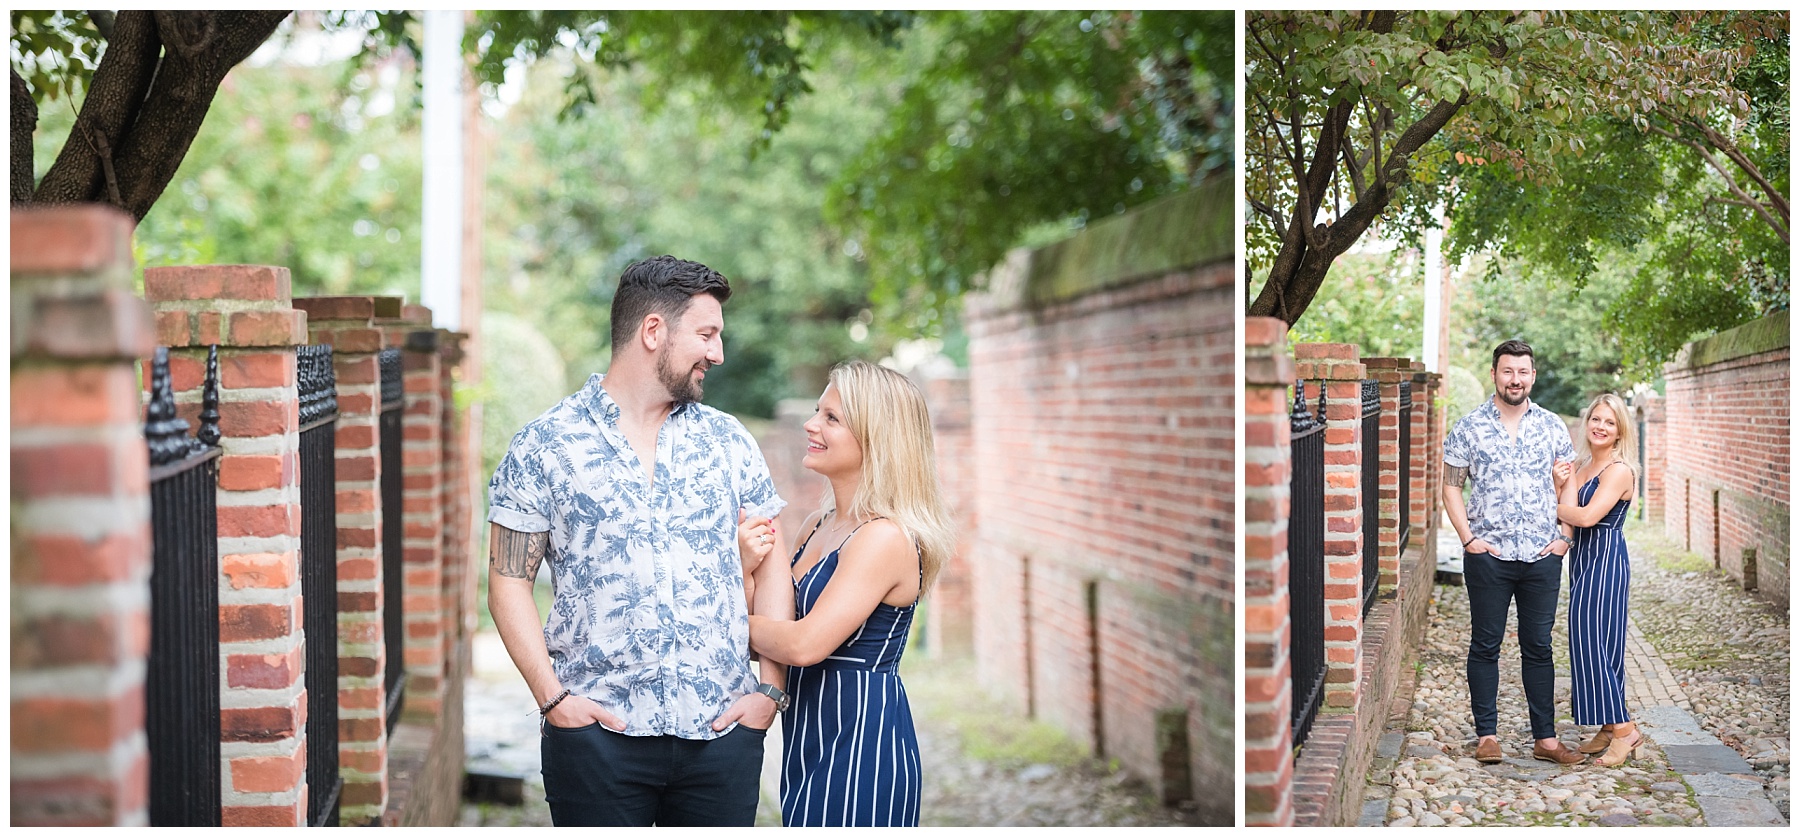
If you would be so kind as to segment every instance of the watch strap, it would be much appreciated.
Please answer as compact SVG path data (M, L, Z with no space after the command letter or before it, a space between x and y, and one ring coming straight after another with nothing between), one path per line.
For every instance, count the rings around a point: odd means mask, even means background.
M789 703L789 694L769 683L760 683L756 686L755 691L764 694L776 702L778 711L785 711Z

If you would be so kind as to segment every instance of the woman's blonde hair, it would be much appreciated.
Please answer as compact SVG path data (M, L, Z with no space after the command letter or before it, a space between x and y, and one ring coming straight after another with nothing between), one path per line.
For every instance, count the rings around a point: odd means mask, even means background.
M924 595L956 548L956 537L942 497L937 475L933 430L923 394L911 379L893 370L858 360L837 364L829 374L829 383L837 388L847 429L854 435L863 453L862 467L851 508L840 510L854 520L883 516L895 522L917 546L922 574L920 596ZM826 492L825 509L830 510L836 504L831 492Z
M1581 429L1578 450L1579 465L1584 466L1592 461L1593 455L1585 428L1588 420L1596 406L1605 404L1613 413L1617 429L1616 439L1612 447L1613 459L1626 465L1636 480L1638 469L1633 459L1636 439L1635 427L1628 408L1622 398L1612 393L1603 393L1595 398L1581 413Z

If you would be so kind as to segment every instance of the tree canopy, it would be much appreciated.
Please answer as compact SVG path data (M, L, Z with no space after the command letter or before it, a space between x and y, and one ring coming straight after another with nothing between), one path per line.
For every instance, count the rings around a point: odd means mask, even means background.
M1786 301L1786 14L1781 12L1428 12L1251 12L1247 17L1246 191L1251 214L1246 240L1252 271L1264 277L1249 312L1299 321L1333 262L1378 221L1391 237L1409 239L1431 223L1429 209L1442 201L1450 207L1453 257L1491 248L1574 280L1573 288L1592 270L1596 249L1654 239L1662 245L1628 290L1654 317L1632 321L1633 330L1658 337L1633 350L1648 363L1695 332L1734 324L1759 298ZM1707 274L1718 277L1698 301L1669 302Z
M889 104L867 144L835 170L822 193L831 223L853 239L883 313L934 333L975 277L1021 241L1066 234L1090 219L1122 211L1231 166L1233 20L1229 12L823 12L487 11L474 14L464 41L489 92L509 70L554 55L573 56L580 71L565 76L563 112L577 118L595 114L599 81L608 72L631 68L657 80L638 89L649 112L678 95L699 94L719 111L713 118L754 120L760 128L745 150L762 154L816 82L817 63L834 49L851 48L890 59L859 71L870 92ZM274 33L286 12L13 12L13 202L97 201L115 203L143 219L179 168L227 71ZM364 34L366 57L418 53L420 21L409 12L326 12L312 17L327 28ZM81 99L74 125L41 182L34 176L32 147L41 102ZM157 85L116 92L126 78Z

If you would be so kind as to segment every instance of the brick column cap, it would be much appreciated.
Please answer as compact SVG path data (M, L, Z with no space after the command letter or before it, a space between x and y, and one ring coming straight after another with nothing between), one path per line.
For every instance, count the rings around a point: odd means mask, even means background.
M1366 369L1361 363L1352 362L1311 360L1297 362L1296 367L1298 377L1313 380L1340 381L1351 381L1362 380L1368 377Z
M1295 358L1302 361L1313 360L1336 360L1354 362L1360 360L1357 345L1345 343L1297 343L1294 348Z
M317 296L296 298L293 302L295 308L307 311L311 322L334 320L349 320L367 323L377 319L390 319L399 317L404 306L404 296L370 296L348 295L344 296Z
M261 265L231 264L227 265L188 265L147 268L144 273L145 297L151 303L224 300L273 303L278 308L291 308L291 275L287 267Z
M1318 380L1360 380L1367 377L1366 367L1359 359L1359 350L1354 344L1340 343L1299 343L1294 346L1294 355L1297 365L1299 377Z
M1297 378L1294 365L1287 350L1287 323L1277 318L1267 317L1246 317L1245 322L1245 386L1288 386Z
M132 263L131 237L136 224L130 215L114 207L97 204L66 204L55 206L16 208L12 210L10 224L10 270L15 284L25 275L65 275L95 272L122 266L128 269Z
M465 343L472 336L466 332L443 329L436 329L440 356L449 364L453 365L461 363L465 355Z

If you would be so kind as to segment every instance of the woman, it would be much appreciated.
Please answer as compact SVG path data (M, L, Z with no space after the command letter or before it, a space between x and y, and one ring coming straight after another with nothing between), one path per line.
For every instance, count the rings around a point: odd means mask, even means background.
M823 509L809 516L801 528L808 533L788 566L765 560L756 569L757 588L774 584L793 590L794 619L750 616L751 648L767 661L788 664L790 702L783 715L782 811L785 825L918 825L921 781L918 746L898 666L917 604L954 548L954 538L937 483L931 426L922 394L905 375L867 363L852 360L833 369L814 416L805 425L808 444L803 466L826 477L831 487Z
M1610 393L1597 397L1585 411L1578 461L1558 465L1553 475L1559 494L1558 517L1575 528L1569 564L1570 577L1569 636L1571 649L1573 717L1578 726L1601 725L1602 729L1578 749L1583 753L1602 753L1594 763L1609 767L1624 763L1643 740L1625 705L1623 668L1630 564L1622 529L1634 491L1636 473L1628 454L1633 448L1632 430L1623 400Z

